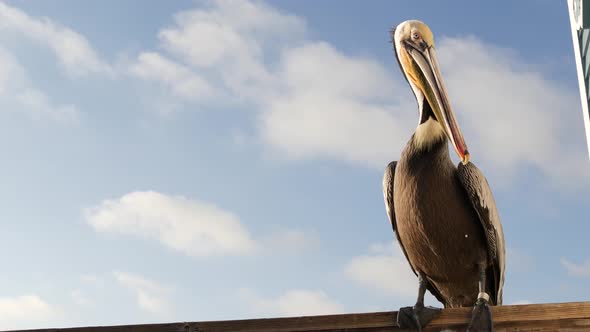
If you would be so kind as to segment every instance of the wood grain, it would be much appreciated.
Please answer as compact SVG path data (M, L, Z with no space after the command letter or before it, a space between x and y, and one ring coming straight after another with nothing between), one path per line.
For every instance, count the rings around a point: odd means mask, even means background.
M29 332L207 332L309 332L315 331L330 332L389 332L405 331L395 326L397 312L377 312L334 315L240 320L193 322L99 327L55 328L34 330L25 330ZM502 332L533 331L537 332L556 331L590 331L590 302L574 302L567 303L515 305L492 307L495 331ZM445 331L464 331L471 314L471 308L444 309L442 314L428 325L424 332Z

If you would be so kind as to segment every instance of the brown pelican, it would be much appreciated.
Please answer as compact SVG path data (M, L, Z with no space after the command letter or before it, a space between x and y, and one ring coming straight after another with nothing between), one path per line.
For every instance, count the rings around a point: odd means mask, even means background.
M412 327L419 330L438 314L440 309L424 306L424 291L428 290L446 307L474 306L468 331L492 331L491 313L489 305L501 305L505 265L505 249L503 232L493 196L485 177L470 160L470 155L450 105L435 54L433 34L427 25L419 21L411 20L402 23L392 30L395 53L401 69L415 96L419 107L420 116L419 125L404 149L399 160L390 163L385 170L383 188L387 212L398 242L418 280L418 296L416 304L412 307L401 308L398 314L398 324L402 327ZM450 141L461 160L456 168L449 156L448 140Z

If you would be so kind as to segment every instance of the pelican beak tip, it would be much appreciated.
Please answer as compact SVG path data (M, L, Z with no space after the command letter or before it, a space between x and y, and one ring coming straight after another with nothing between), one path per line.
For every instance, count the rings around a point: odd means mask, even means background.
M462 161L463 165L467 165L470 161L470 155L468 151L465 151L464 155L463 156Z

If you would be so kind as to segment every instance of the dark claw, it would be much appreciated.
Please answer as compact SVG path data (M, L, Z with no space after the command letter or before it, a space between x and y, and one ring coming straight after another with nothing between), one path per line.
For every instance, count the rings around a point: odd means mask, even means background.
M472 316L471 320L467 329L467 332L493 332L493 325L492 314L489 306L487 301L479 298L476 304L473 309Z
M422 307L417 306L413 307L404 307L399 309L397 319L397 323L400 328L405 329L412 329L421 332L423 327L425 327L429 322L440 314L441 309L432 307Z

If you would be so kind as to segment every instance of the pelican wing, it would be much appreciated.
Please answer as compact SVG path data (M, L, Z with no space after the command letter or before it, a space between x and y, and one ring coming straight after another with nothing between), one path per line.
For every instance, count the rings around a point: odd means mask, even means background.
M397 163L396 161L391 161L386 168L383 179L383 192L386 209L387 214L394 232L397 234L396 229L396 224L394 204L394 198L393 194L394 182L395 170ZM399 243L399 236L397 236Z
M493 281L490 295L493 301L498 305L502 303L502 292L504 280L505 262L505 245L503 231L493 194L485 177L482 173L473 163L470 162L465 165L459 162L458 169L458 178L466 192L470 202L477 214L480 222L484 230L489 256L492 261Z

